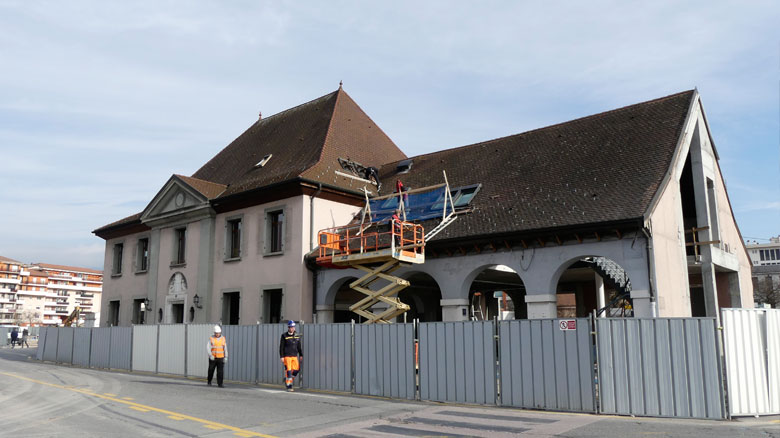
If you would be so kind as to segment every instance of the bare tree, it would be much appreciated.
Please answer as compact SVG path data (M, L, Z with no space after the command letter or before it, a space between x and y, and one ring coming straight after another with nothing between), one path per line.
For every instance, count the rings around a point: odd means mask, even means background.
M17 312L15 315L15 320L17 325L21 325L25 323L30 326L36 322L40 322L40 312L35 311L31 310L26 310L22 312Z
M770 304L774 308L780 307L780 282L773 281L773 276L763 276L758 278L754 278L754 301L758 303L765 303Z

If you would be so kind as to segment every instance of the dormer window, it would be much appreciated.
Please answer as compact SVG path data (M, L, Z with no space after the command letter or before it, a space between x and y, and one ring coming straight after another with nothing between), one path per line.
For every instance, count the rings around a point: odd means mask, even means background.
M269 154L265 156L253 167L258 168L260 168L265 166L270 159L272 158L272 154Z
M396 173L408 173L412 167L413 161L414 160L408 159L402 161L398 163L396 171Z

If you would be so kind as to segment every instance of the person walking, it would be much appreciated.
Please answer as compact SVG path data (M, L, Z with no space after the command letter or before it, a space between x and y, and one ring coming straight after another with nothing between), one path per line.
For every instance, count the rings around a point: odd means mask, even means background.
M214 334L210 338L207 346L207 350L209 358L209 362L207 384L211 386L215 369L216 369L217 379L217 383L220 388L223 388L224 365L227 361L228 357L228 351L225 338L221 334L222 331L220 325L214 325Z
M288 392L292 392L294 378L298 375L303 359L303 355L301 339L301 335L296 333L296 323L291 320L288 323L288 330L282 334L279 349L280 359L284 367L285 384Z
M13 328L11 334L11 348L13 349L17 342L19 333L17 328Z
M28 344L27 340L29 333L28 329L26 328L24 328L22 333L22 337L20 343L20 348L21 346L25 346L28 348L29 348L29 344Z

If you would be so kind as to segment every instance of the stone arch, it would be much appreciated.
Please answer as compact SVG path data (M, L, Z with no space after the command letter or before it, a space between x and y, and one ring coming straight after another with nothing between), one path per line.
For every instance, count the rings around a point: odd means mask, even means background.
M410 323L412 319L418 319L422 322L442 321L442 312L441 305L442 293L441 288L437 280L430 273L420 270L404 272L401 277L410 282L410 286L404 289L398 294L398 298L404 303L412 307L406 314L406 321ZM397 318L398 322L404 322L404 314Z
M468 303L467 318L491 319L495 316L512 319L527 319L528 314L525 300L526 292L525 283L521 275L514 268L507 265L491 263L493 264L483 264L473 270L465 277L462 288ZM494 297L496 293L502 294L499 298Z
M557 267L552 276L552 282L550 290L554 292L557 299L557 317L581 317L588 316L594 310L601 310L614 299L619 300L613 304L613 308L604 312L602 316L634 316L630 292L632 275L628 268L619 261L611 257L589 253L567 259ZM612 312L617 306L622 311L618 313Z

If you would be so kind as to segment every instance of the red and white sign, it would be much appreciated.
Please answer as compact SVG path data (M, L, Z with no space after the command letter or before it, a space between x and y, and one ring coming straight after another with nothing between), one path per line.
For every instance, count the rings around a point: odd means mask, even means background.
M559 322L559 326L560 330L576 330L576 320L560 320Z

